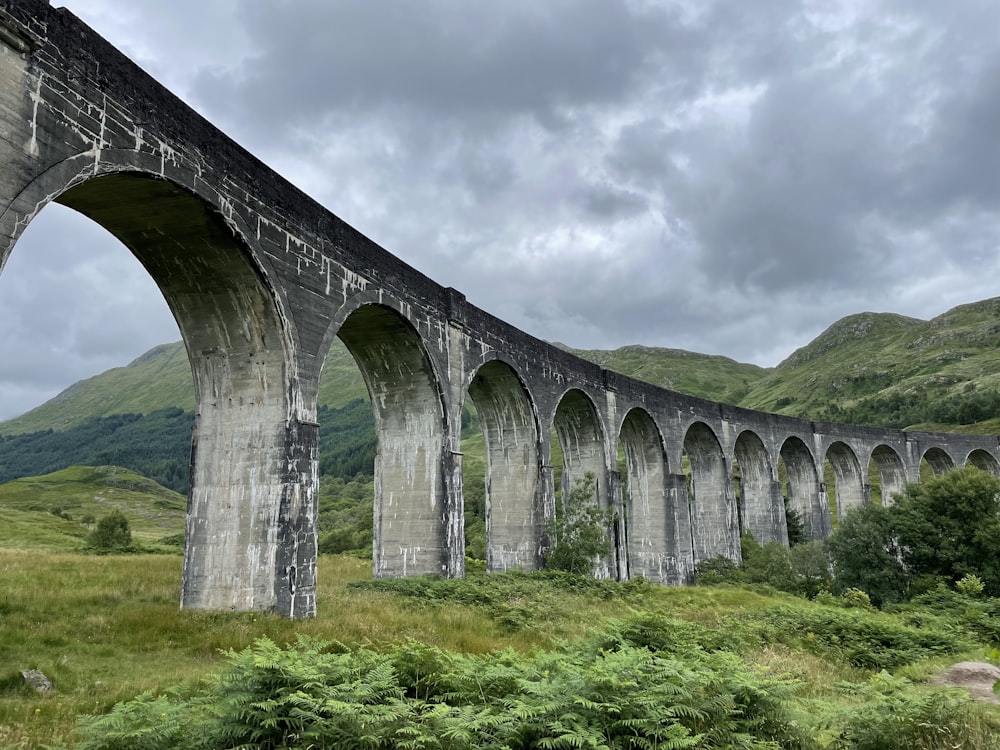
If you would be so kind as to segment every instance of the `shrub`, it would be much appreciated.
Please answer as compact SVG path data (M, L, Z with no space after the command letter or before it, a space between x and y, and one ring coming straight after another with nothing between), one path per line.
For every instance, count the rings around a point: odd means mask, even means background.
M914 576L928 577L932 581L942 580L953 583L970 574L978 575L984 583L984 591L991 596L1000 596L1000 558L996 553L996 541L1000 536L1000 479L972 467L953 470L924 483L909 485L892 510L905 564Z
M737 564L723 556L707 559L697 564L695 568L695 583L703 585L729 584L734 585L765 585L781 591L807 597L813 596L822 589L830 587L832 583L829 560L822 542L816 541L804 542L789 550L776 541L762 546L747 532L741 536L741 563Z
M738 564L726 556L718 556L698 562L694 569L694 582L699 585L713 585L726 584L741 585L746 583L746 578L744 572Z
M512 651L467 656L412 642L388 647L384 653L303 638L286 650L265 639L240 652L229 652L227 666L196 695L141 696L82 723L83 750L249 748L431 748L600 747L624 750L634 748L810 748L815 746L789 716L786 685L746 666L733 653L701 651L693 642L682 659L631 645L611 632L598 641L586 641L551 652L521 655Z
M114 510L98 522L96 527L88 537L88 547L98 551L128 551L132 545L131 531L127 517L120 510Z
M902 551L897 540L892 509L873 504L866 504L849 510L827 542L827 548L833 561L835 594L853 588L866 592L874 605L880 608L888 603L906 600L910 588L911 576L901 561Z
M980 596L984 589L984 582L980 577L974 574L966 574L963 578L956 582L956 590L964 596L971 598L976 598Z
M854 608L871 610L873 608L870 597L865 591L855 588L848 588L842 593L841 598L844 606L848 608Z
M789 548L793 548L810 540L801 513L791 506L787 497L783 498L786 521L787 537Z
M818 655L840 659L858 667L870 669L890 669L934 656L955 653L971 648L972 644L958 635L953 628L911 627L894 616L854 608L846 609L824 607L781 605L769 609L754 618L753 622L739 624L744 627L754 627L761 643L797 644Z
M927 750L950 750L954 748L996 748L1000 723L981 706L954 692L939 690L914 690L906 679L893 677L884 672L873 676L860 693L864 699L860 704L852 706L844 718L844 727L829 747L834 750L909 750L916 748Z

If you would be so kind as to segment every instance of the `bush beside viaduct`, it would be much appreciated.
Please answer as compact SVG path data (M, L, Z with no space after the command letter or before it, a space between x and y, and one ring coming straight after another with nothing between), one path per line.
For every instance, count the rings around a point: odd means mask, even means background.
M602 573L621 578L639 575L670 585L686 582L698 561L721 554L738 561L741 528L762 542L787 540L785 497L814 539L831 533L831 515L871 500L870 476L877 476L883 499L919 479L922 462L938 473L967 463L1000 474L998 438L914 432L821 423L743 409L668 391L600 368L543 342L469 304L460 292L440 286L365 237L270 170L161 86L73 15L41 0L0 0L0 268L30 221L51 201L91 217L128 247L153 278L178 322L194 374L197 404L181 601L183 608L271 610L297 618L316 613L317 394L321 369L334 337L342 339L360 367L374 408L378 444L375 489L374 576L464 575L461 414L470 398L481 419L487 453L487 557L490 571L539 568L544 550L544 523L555 511L557 476L565 487L588 472L596 477L596 502L614 511L614 549ZM551 459L556 441L563 463L555 470ZM833 467L833 488L823 480L826 463Z

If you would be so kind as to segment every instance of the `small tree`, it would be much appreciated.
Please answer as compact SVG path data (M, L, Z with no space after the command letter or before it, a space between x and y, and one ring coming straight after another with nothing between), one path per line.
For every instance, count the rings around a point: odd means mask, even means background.
M801 513L791 506L787 497L784 500L784 507L786 519L787 536L788 544L790 548L809 541L809 538Z
M903 601L907 598L911 580L910 574L901 561L902 551L899 544L893 509L874 504L866 504L849 510L826 545L833 562L835 589L838 593L854 588L865 591L876 606L880 607L887 603Z
M831 589L833 582L830 561L823 542L819 540L802 542L789 550L789 559L796 576L796 593L809 598L815 597L820 591Z
M88 546L94 549L102 551L125 551L131 548L132 541L129 523L127 518L120 510L114 510L98 522L96 527L88 537Z
M608 555L610 551L610 540L608 532L612 515L599 507L595 499L596 480L593 473L589 472L582 478L576 481L573 487L556 507L556 517L546 524L546 532L553 543L545 559L545 568L589 575L593 574L596 561Z

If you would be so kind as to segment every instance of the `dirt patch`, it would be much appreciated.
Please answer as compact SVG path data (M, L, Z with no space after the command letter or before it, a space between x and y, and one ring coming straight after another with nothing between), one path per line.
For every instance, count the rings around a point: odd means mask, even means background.
M993 691L993 686L1000 678L1000 668L991 664L983 662L961 662L953 665L933 678L931 683L936 685L967 688L973 698L1000 705L1000 699Z

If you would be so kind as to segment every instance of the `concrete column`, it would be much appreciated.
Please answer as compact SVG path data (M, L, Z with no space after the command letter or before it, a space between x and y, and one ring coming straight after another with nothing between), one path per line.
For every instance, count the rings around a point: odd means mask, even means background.
M314 616L316 612L316 585L318 486L319 424L312 422L300 421L291 423L286 431L286 449L288 457L282 482L282 491L278 517L277 542L278 550L275 567L276 612L294 618Z
M545 464L540 467L539 481L543 514L542 523L542 532L539 538L539 557L544 567L544 558L551 549L555 540L549 538L544 528L556 518L556 503L554 469L551 465Z
M463 453L452 451L443 455L443 472L446 484L444 518L446 530L445 561L445 575L450 578L460 578L465 576L464 500L462 463ZM460 432L460 418L458 428Z
M612 470L609 474L609 491L610 507L612 512L610 569L616 580L620 581L629 579L629 568L627 538L627 522L623 499L622 483L619 472Z
M673 551L672 560L668 557L666 564L667 583L676 584L688 584L692 582L695 563L690 506L688 498L688 478L682 474L669 474L665 479L665 493L667 500L667 516L668 522L667 537Z
M317 430L308 424L289 427L270 410L228 403L217 405L204 405L196 426L193 453L195 457L189 496L181 607L187 609L278 611L290 617L315 614L315 463Z

